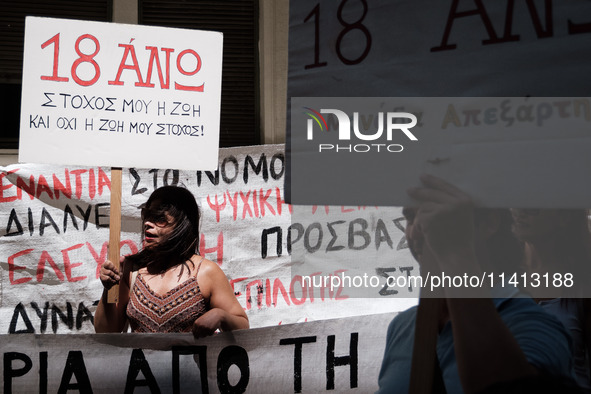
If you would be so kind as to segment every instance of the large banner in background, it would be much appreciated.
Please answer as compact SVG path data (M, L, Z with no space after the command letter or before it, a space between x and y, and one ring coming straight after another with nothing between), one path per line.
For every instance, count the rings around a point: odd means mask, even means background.
M207 258L219 264L228 277L238 299L248 315L252 327L258 327L384 312L396 312L416 303L418 289L402 281L388 285L389 278L399 274L404 278L419 273L404 240L404 220L399 209L368 206L290 206L284 202L283 182L285 161L283 144L221 149L218 171L182 171L170 169L146 169L124 168L123 176L121 254L135 253L140 245L140 209L154 189L164 185L181 185L193 192L202 211L200 250ZM19 164L2 168L0 174L0 333L93 333L93 315L103 288L97 274L107 257L110 190L110 172L106 168L28 164ZM369 274L365 279L358 275L352 285L364 290L363 298L357 297L351 286L334 279L324 283L314 280L316 272L293 272L292 268L303 260L326 261L333 278L348 275L350 266L336 258L342 254L357 257ZM293 208L306 212L307 222L292 222ZM304 251L305 256L292 256L292 248Z

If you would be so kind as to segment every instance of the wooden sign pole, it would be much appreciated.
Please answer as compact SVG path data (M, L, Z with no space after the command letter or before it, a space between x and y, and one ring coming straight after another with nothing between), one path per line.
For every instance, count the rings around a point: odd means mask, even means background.
M431 394L433 389L434 375L436 356L436 349L438 333L438 319L442 304L446 300L439 298L420 298L416 317L414 342L411 366L409 393L416 394Z
M115 168L111 168L111 186L110 209L110 219L109 230L110 228L109 240L108 259L120 270L120 250L121 218L122 175L122 168ZM119 298L119 285L114 285L108 292L107 303L117 303Z

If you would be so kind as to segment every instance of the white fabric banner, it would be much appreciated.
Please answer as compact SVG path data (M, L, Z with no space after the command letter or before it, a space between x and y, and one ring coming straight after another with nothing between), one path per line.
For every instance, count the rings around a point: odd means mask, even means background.
M217 335L196 341L190 334L112 334L39 336L35 335L0 336L2 383L5 393L42 392L65 392L71 389L81 392L106 393L136 392L142 389L152 392L173 393L193 392L198 393L294 393L347 392L368 393L377 390L377 380L385 345L386 329L394 314L374 315L238 331Z

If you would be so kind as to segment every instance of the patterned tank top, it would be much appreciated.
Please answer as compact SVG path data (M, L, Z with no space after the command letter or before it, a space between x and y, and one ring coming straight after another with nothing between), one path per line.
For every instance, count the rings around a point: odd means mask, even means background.
M126 312L132 332L147 333L191 332L194 321L208 310L207 302L202 295L197 280L197 276L203 257L197 266L196 274L163 295L156 294L144 280L141 273L137 273L137 280L133 283Z

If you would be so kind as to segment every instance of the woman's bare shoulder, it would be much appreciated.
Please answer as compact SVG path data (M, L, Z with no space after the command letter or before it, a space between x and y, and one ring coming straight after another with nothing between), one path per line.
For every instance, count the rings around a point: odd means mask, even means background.
M219 287L222 282L227 282L227 278L223 271L218 264L210 260L203 258L201 262L197 276L198 282L203 294L210 294L212 289ZM198 258L201 260L201 257Z
M198 275L200 278L203 274L205 276L212 275L218 275L223 272L217 263L197 255L196 259L194 259L196 264L195 269L198 269Z

